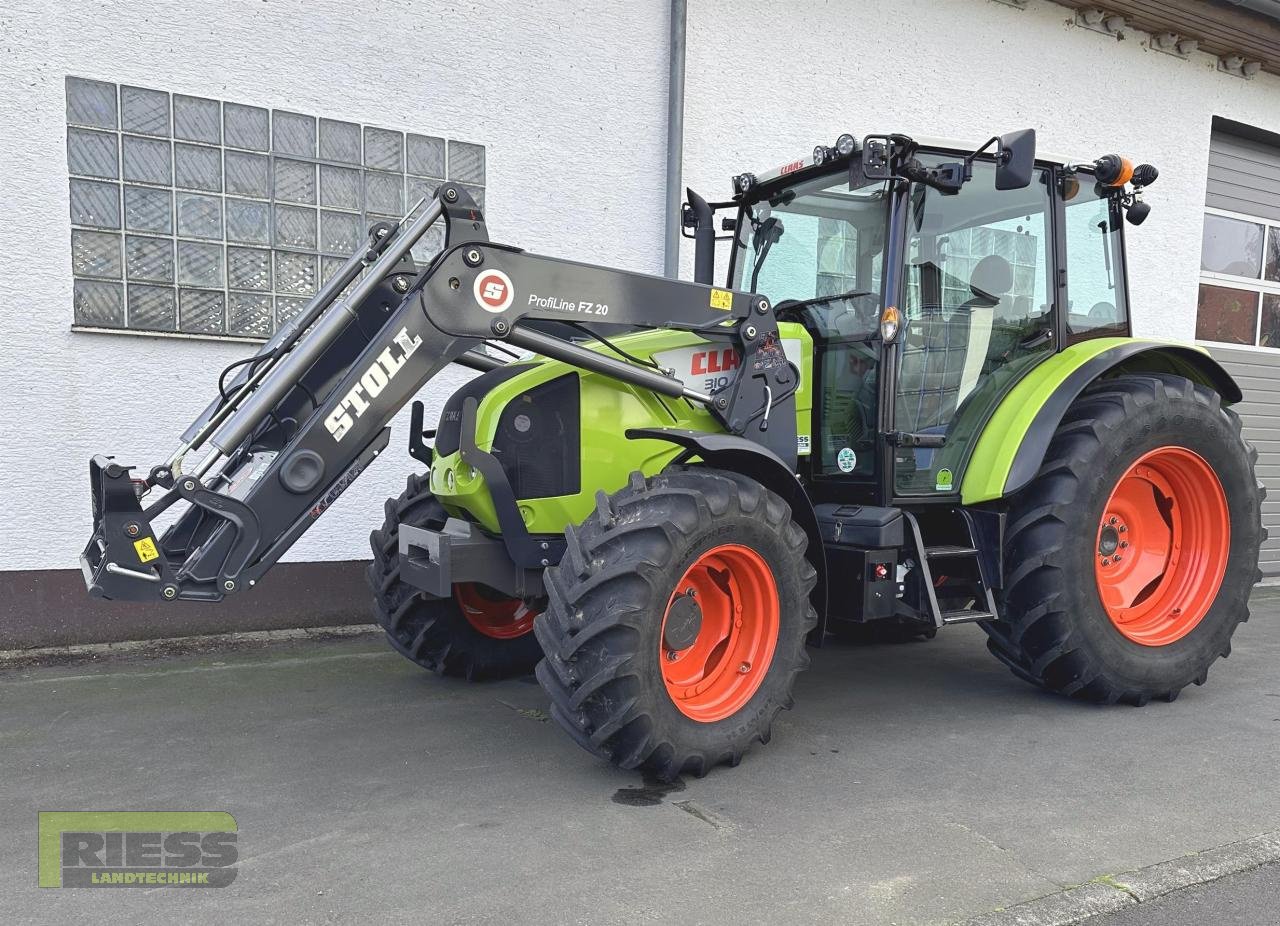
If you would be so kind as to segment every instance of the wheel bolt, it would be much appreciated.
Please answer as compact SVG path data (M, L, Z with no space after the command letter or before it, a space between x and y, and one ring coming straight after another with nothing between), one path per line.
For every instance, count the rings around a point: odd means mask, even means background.
M1120 546L1123 550L1123 548L1127 548L1129 545L1127 541L1121 541Z
M1122 525L1118 527L1119 532L1123 533L1127 531L1127 527L1124 525Z
M1114 562L1118 563L1121 561L1122 557L1118 554L1117 553L1114 557Z
M1118 518L1113 516L1109 519L1108 524L1115 526L1118 522Z
M1104 557L1101 560L1102 565L1106 566L1110 564L1110 560L1108 558Z
M739 674L746 674L750 671L751 667L751 663L747 662L743 662L739 667Z
M678 653L674 650L666 650L666 657L668 661L675 661L678 657Z

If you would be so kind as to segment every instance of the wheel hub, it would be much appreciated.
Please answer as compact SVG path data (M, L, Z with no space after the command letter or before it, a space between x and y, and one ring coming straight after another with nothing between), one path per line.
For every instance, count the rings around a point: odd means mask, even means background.
M677 654L693 645L699 635L702 625L702 611L697 602L695 590L691 587L677 596L669 608L663 627L663 645L668 654Z
M1144 454L1121 476L1104 507L1096 539L1095 576L1103 608L1116 629L1131 641L1150 646L1169 645L1192 631L1213 604L1225 573L1230 539L1229 513L1224 492L1216 474L1203 458L1184 447L1161 447Z
M765 560L754 549L738 544L724 544L709 549L696 558L676 584L665 613L662 628L660 662L666 690L680 712L699 722L713 722L727 718L743 708L757 691L771 663L780 628L779 595L773 574Z

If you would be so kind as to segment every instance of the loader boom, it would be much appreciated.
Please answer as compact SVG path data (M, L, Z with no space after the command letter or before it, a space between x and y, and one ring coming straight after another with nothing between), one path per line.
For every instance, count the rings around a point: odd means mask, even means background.
M451 362L485 370L499 364L480 349L486 341L500 341L659 393L704 405L724 430L766 447L794 468L796 453L795 406L798 373L785 357L770 301L747 293L546 257L489 242L482 213L463 187L446 183L423 209L393 226L372 227L368 246L352 257L298 317L250 359L225 396L213 402L185 433L177 451L143 480L132 480L130 469L101 456L91 462L95 532L81 559L91 594L127 600L220 599L256 582L364 470L388 443L388 420ZM689 330L736 348L742 359L729 386L709 395L654 369L603 354L538 328L540 322ZM504 541L518 564L528 538L498 469L495 502L506 508ZM445 224L445 246L425 268L416 268L408 252L437 220ZM187 510L158 537L153 522L179 501ZM548 538L538 564L557 562L564 538ZM183 473L184 458L209 444L215 449L189 474ZM143 509L141 499L152 490L164 490L159 499Z

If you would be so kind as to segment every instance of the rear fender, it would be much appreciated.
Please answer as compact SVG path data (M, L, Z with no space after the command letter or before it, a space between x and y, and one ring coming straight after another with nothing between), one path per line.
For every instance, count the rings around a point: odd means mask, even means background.
M995 500L1016 493L1033 479L1042 464L1049 444L1069 406L1094 381L1108 376L1144 372L1175 373L1216 391L1226 405L1241 401L1241 390L1224 368L1205 351L1194 347L1156 341L1121 338L1098 338L1074 344L1043 362L1017 383L999 405L980 435L962 481L961 496L965 506Z
M670 428L634 428L626 431L626 438L664 440L676 444L713 467L740 473L760 483L783 498L789 505L796 523L804 530L808 539L809 557L819 576L810 598L820 618L810 635L810 645L821 646L826 631L827 593L827 567L824 548L816 514L805 490L790 468L775 454L761 445L740 436Z

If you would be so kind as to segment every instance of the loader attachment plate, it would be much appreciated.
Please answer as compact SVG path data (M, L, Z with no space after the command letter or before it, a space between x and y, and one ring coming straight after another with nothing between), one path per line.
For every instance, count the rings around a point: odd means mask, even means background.
M140 601L164 599L164 588L172 586L171 568L159 545L159 541L142 508L135 483L131 475L132 468L115 463L113 458L97 455L89 463L94 531L80 558L81 567L89 593L93 597Z

